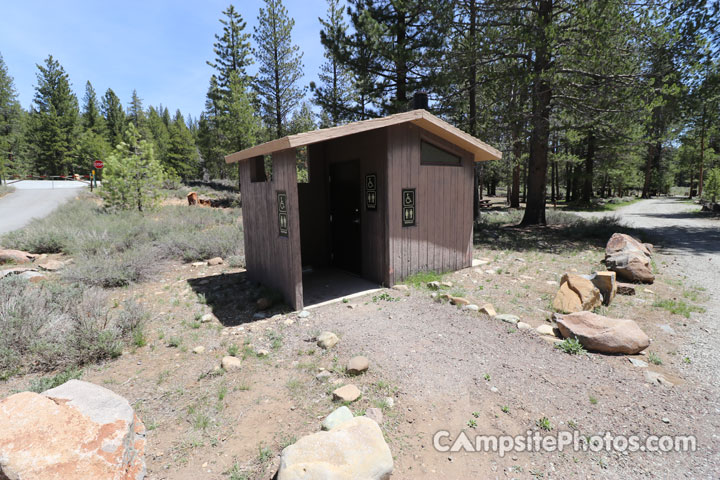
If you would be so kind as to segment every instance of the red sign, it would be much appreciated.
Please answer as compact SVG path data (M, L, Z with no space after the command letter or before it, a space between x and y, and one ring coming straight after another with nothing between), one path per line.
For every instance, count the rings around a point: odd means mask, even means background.
M94 167L97 169L101 169L104 167L104 163L102 161L98 160L97 160L95 161L94 162Z

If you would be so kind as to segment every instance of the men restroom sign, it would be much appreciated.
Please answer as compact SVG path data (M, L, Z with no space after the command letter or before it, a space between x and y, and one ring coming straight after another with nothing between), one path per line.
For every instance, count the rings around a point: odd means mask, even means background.
M366 210L377 210L377 179L375 174L369 174L365 176L366 206Z
M402 226L414 226L416 221L416 202L415 189L402 189Z
M285 191L277 191L277 203L278 213L279 231L279 235L287 237L288 235L288 216L287 199L287 195Z

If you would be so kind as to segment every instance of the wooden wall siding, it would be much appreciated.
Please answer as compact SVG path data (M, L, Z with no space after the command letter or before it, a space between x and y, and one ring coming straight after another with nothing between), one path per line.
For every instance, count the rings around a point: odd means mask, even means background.
M241 189L243 197L243 212L245 255L249 278L281 291L289 305L300 310L303 305L302 280L300 258L300 234L298 200L296 158L295 149L279 151L272 155L273 172L271 181L254 183L250 181L250 166L252 162L243 162L239 168ZM287 238L279 235L276 190L284 190L287 194L289 228Z
M472 261L472 202L473 166L472 155L420 128L410 124L392 126L388 128L388 175L389 189L387 193L387 200L389 207L388 223L389 241L389 284L396 283L414 273L425 270L448 271L469 267ZM420 144L421 138L461 156L461 166L420 165ZM401 203L401 192L402 188L416 188L416 226L402 228Z
M388 142L387 129L378 129L332 140L324 143L324 158L328 165L332 163L356 160L360 161L360 180L362 188L361 209L361 244L362 276L367 279L382 284L389 284L388 268L387 233L387 199L386 194L388 186L387 177L387 148ZM376 173L378 198L376 211L368 211L365 207L365 175Z
M325 144L321 143L308 146L309 170L309 183L298 183L302 266L324 267L330 263L330 250L328 221L329 217L327 197L328 197L327 182L328 176L324 150Z

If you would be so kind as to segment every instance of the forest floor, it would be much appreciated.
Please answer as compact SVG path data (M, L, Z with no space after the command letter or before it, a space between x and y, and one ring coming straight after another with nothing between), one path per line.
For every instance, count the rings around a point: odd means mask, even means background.
M107 387L128 399L148 427L147 467L149 479L266 479L275 475L281 450L301 436L318 431L323 418L336 407L330 392L342 384L354 383L364 395L349 407L358 415L373 406L384 410L383 430L395 460L394 479L476 478L713 478L720 447L719 358L717 354L720 222L699 217L696 206L668 200L638 202L615 213L656 243L655 266L658 278L653 286L638 286L636 296L620 296L598 313L636 320L652 340L649 350L661 364L649 363L650 354L637 356L676 385L668 387L646 382L645 369L633 366L626 356L564 354L536 333L434 300L422 284L407 291L392 290L312 309L307 319L278 307L262 319L255 318L255 300L262 294L240 268L165 262L161 274L143 283L110 290L113 299L135 298L151 315L145 329L146 346L128 348L118 359L85 368L81 379ZM477 240L474 256L484 265L443 275L453 285L447 293L464 296L479 305L491 302L499 313L513 314L535 327L548 321L558 281L564 272L588 273L603 269L604 245L612 232L586 232L584 224L524 229L511 227L518 213L492 212ZM497 453L437 452L433 447L434 432L446 429L454 439L463 431L468 435L524 435L541 427L551 428L548 434L577 430L582 435L696 435L698 450L691 453L537 452ZM348 377L343 369L350 357L362 354L370 359L370 368L364 376ZM0 384L0 397L25 389L38 375L15 376ZM336 332L341 341L330 351L319 349L311 339L325 330ZM241 370L226 372L216 368L228 352L244 359ZM332 372L329 382L315 379L321 368ZM214 313L213 321L202 323L204 313Z

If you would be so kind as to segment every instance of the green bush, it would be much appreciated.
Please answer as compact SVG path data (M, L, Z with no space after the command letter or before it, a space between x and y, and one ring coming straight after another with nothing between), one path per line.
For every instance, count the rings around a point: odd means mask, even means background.
M52 282L33 284L14 276L0 278L0 370L0 378L5 378L18 373L53 370L84 365L120 355L123 346L132 337L133 331L141 327L146 318L143 308L132 301L125 301L119 309L108 308L107 295L104 291L79 284L65 285Z

